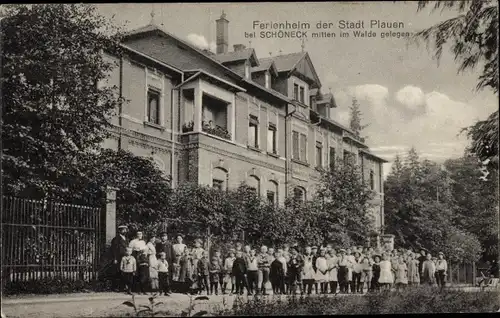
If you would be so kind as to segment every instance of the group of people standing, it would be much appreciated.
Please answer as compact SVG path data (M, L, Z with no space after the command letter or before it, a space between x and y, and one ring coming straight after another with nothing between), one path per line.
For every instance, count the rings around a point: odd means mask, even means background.
M213 294L223 293L240 294L267 294L267 284L271 285L273 294L312 294L313 290L317 294L338 293L359 293L395 288L402 289L409 285L427 284L445 286L448 266L443 253L439 253L437 258L422 250L419 255L409 250L383 251L360 246L356 247L335 249L330 243L323 247L307 246L301 249L296 245L292 246L286 245L278 249L262 245L258 250L238 242L224 253L217 249L211 254L203 248L201 240L195 240L194 245L191 249L184 243L182 234L176 235L174 244L169 241L167 233L161 233L159 240L152 234L146 242L141 231L136 233L136 237L129 242L126 238L127 227L119 227L119 233L112 243L113 260L115 265L114 288L126 287L129 292L133 291L143 293L149 291L162 292L168 295L171 291Z

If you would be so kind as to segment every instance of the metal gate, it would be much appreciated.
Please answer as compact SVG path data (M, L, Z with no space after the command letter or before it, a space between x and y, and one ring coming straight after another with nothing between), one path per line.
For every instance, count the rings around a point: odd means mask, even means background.
M83 206L70 204L2 196L2 219L1 223L2 231L2 272L3 280L9 283L32 281L54 278L89 281L96 279L101 247L101 208Z

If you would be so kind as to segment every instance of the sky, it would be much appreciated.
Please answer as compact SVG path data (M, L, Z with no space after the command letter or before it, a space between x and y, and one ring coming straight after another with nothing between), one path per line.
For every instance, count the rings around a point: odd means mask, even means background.
M404 2L312 3L267 3L135 4L104 4L96 5L100 13L113 19L116 24L126 29L134 29L148 24L152 21L151 12L154 12L154 22L169 32L200 47L215 50L215 22L224 10L229 23L229 49L235 44L242 44L254 48L259 58L302 51L302 45L309 54L321 81L323 94L332 91L339 107L332 109L332 118L347 125L353 96L359 101L362 113L362 122L368 126L363 131L372 152L390 161L398 154L404 156L411 147L415 147L422 158L439 162L462 155L468 142L460 130L487 116L498 108L498 100L492 91L475 92L480 69L462 74L457 74L458 65L449 51L445 49L439 63L433 58L432 53L424 44L409 43L405 38L388 37L382 38L381 33L392 32L416 32L456 15L456 12L425 10L417 13L417 2ZM259 38L259 32L276 30L254 28L254 21L283 23L306 22L311 25L304 43L298 38ZM374 37L354 37L355 29L339 30L341 20L353 22L364 22L364 31L373 31L377 33ZM400 28L370 29L371 20L380 22L397 22ZM312 32L320 31L335 33L336 38L312 38ZM331 23L332 28L316 30L317 22ZM390 171L391 161L383 167L385 176ZM258 38L246 38L245 33L255 32ZM340 31L349 33L350 37L340 37Z

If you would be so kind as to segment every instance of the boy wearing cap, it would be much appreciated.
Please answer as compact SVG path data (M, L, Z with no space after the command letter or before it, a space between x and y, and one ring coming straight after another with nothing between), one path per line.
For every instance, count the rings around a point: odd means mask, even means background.
M122 283L124 281L121 277L120 263L123 257L127 255L126 250L129 243L126 237L127 230L127 226L122 225L118 227L118 234L112 239L111 244L111 251L113 259L112 270L112 290L118 291L123 288Z
M163 292L165 296L168 296L170 292L169 275L169 266L168 262L166 258L166 253L164 252L160 252L159 255L160 257L157 263L158 276L159 282L159 290L160 288L159 296Z
M134 280L134 276L136 272L137 269L135 257L131 256L132 252L132 249L127 247L125 251L125 256L123 256L120 262L120 266L121 276L129 294L131 292L133 288Z
M247 270L247 263L246 261L243 257L243 252L240 250L236 252L236 257L233 263L232 270L232 275L234 276L235 280L236 289L236 293L240 295L243 295L243 289L245 286L245 277ZM248 287L247 285L247 289L248 291Z
M215 290L215 295L218 295L218 288L220 276L221 268L220 260L217 256L213 256L211 262L209 266L210 291L210 295L212 295Z

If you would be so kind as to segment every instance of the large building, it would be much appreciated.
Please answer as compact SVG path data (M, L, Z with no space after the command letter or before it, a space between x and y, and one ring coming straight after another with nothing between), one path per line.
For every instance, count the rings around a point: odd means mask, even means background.
M350 129L332 120L330 114L337 107L333 95L321 93L321 83L308 52L286 54L259 59L253 49L240 44L233 45L233 51L229 51L229 22L224 14L216 21L217 53L201 50L152 24L130 32L126 35L123 44L126 54L123 58L108 57L115 60L119 65L111 75L108 84L119 86L119 94L126 99L113 120L113 137L106 141L105 147L126 149L138 155L152 158L161 170L172 177L173 187L186 181L226 189L236 188L244 182L259 194L275 204L283 204L288 195L304 200L313 194L322 169L328 169L338 157L355 161L361 165L364 179L376 193L374 210L375 228L379 230L383 222L383 159L372 154L362 139L356 137Z

